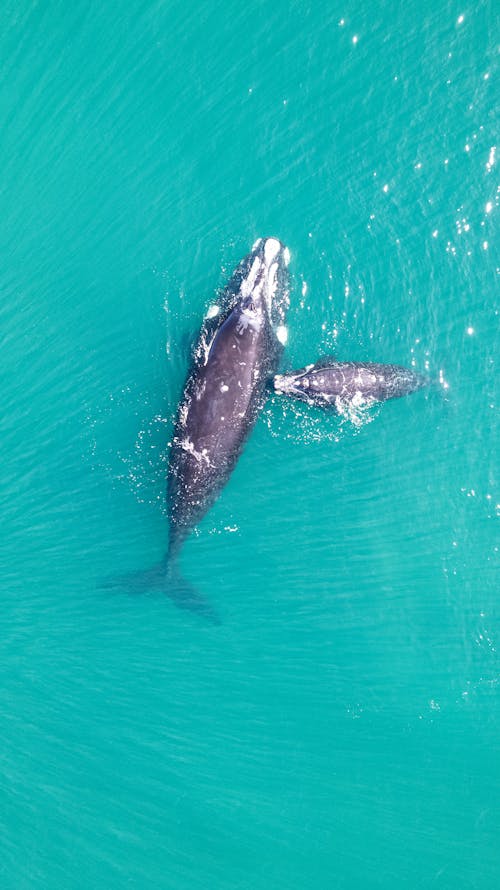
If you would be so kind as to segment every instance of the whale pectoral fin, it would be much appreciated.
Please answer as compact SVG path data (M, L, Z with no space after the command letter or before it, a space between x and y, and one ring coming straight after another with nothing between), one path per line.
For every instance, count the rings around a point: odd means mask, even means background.
M160 590L167 595L177 607L197 614L206 619L212 624L217 625L221 623L219 616L206 598L201 594L187 581L182 577L176 564L169 563L165 560L146 570L139 570L114 576L110 576L99 583L98 587L102 589L120 591L131 594L145 594Z

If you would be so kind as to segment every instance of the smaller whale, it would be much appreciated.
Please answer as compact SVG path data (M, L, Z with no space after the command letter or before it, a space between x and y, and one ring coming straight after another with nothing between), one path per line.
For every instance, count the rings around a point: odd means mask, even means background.
M360 407L407 395L427 385L430 381L424 376L400 365L350 361L340 362L328 356L301 369L274 376L273 386L276 393L283 394L316 406L339 411L342 406L349 404Z

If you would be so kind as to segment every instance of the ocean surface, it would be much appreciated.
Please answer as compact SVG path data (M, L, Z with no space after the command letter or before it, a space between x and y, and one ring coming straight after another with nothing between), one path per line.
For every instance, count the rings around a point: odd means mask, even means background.
M0 877L1 890L144 890L397 890L494 890L500 882L499 270L499 6L492 2L260 2L36 2L4 0L0 10L0 340L1 344ZM286 370L325 356L406 364L430 376L429 389L366 411L335 416L270 397L226 489L183 549L181 570L217 608L220 627L180 610L161 592L137 596L99 586L109 574L148 568L162 557L168 541L165 480L172 421L189 364L189 348L209 303L258 236L280 237L290 248L292 284Z

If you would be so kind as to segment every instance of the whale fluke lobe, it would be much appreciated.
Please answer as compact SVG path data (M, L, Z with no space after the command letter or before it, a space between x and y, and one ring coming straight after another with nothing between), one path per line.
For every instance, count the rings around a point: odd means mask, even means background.
M301 369L274 376L273 385L275 392L321 407L336 410L338 404L368 405L407 395L429 384L428 378L410 369L399 365L362 362L340 362L327 357Z
M134 594L146 593L162 589L165 583L166 571L166 565L164 559L160 563L146 570L135 570L131 572L110 576L104 579L99 585L100 589L117 590L125 591Z
M145 570L138 570L107 578L99 585L101 589L116 590L130 594L137 595L159 592L165 593L174 603L177 607L196 613L216 626L222 622L215 610L206 598L201 594L181 574L176 560L168 562L166 557L156 565Z
M177 562L175 561L169 563L164 575L164 591L177 607L197 614L213 625L220 625L221 621L218 614L207 598L202 595L192 584L181 575Z

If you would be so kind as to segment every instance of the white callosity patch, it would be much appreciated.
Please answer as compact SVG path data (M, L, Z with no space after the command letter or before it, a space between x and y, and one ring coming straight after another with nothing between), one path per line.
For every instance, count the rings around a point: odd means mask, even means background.
M204 462L210 467L210 459L208 455L207 449L205 448L200 451L196 451L194 444L190 439L187 438L180 441L180 447L185 451L192 455L198 462Z
M277 262L273 262L269 267L267 276L268 278L268 283L270 288L276 288L276 282L278 265Z
M236 329L239 336L250 328L257 331L261 328L266 316L273 326L277 338L283 345L287 343L288 335L287 328L282 324L277 327L273 323L273 310L278 288L279 254L283 250L283 259L287 266L291 258L288 250L282 248L281 242L275 238L264 239L259 239L255 242L249 270L240 285L240 305L236 310L238 316ZM200 345L200 357L207 363L214 337L208 343L208 338L204 338ZM220 307L214 303L207 312L207 318L213 318L220 313ZM244 305L248 299L249 305Z
M246 308L240 312L236 326L236 330L239 335L242 335L248 328L252 328L254 330L259 330L262 324L262 315L254 309Z
M280 242L274 238L268 238L264 245L264 259L260 256L255 256L248 275L241 283L241 294L244 299L252 294L256 297L264 297L269 314L272 308L272 302L276 293L278 265L275 261L281 249ZM258 239L257 248L261 243L263 239Z
M248 275L241 283L241 295L245 298L249 296L254 290L258 274L262 267L262 261L259 257L255 257Z
M270 265L275 258L279 252L280 248L280 242L276 239L272 238L268 238L265 243L264 250L264 254L267 265Z
M272 309L273 300L276 293L277 285L277 277L278 263L272 263L268 269L267 278L266 301L268 312L271 313Z
M276 375L274 378L274 387L277 392L286 393L293 393L301 390L301 381L303 381L302 377L299 378L292 374L285 374L283 375Z

